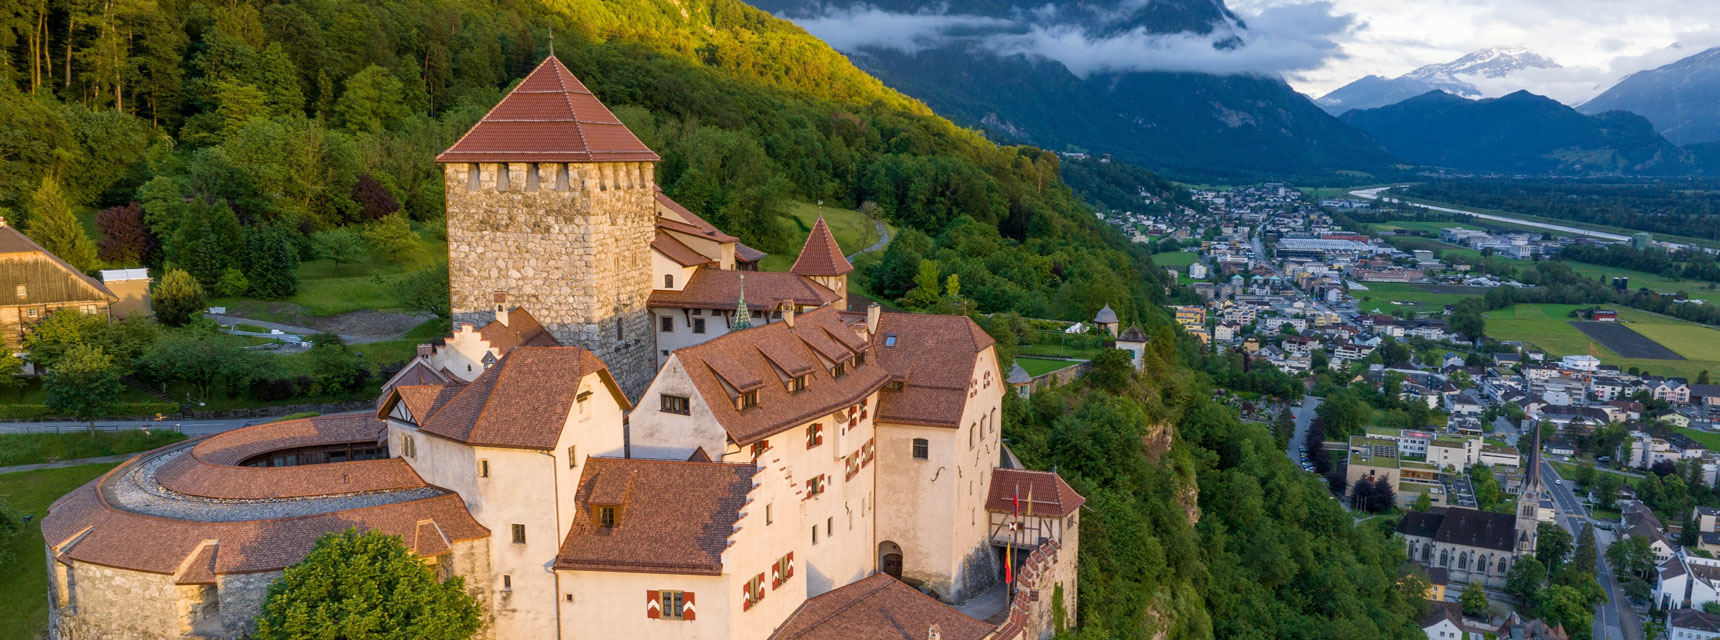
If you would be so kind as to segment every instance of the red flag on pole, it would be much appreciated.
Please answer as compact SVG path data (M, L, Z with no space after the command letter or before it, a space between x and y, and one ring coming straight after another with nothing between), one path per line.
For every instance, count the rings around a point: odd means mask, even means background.
M1017 517L1019 514L1019 487L1018 485L1013 489L1012 500L1013 511L1009 527L1010 531L1010 544L1006 549L1005 581L1007 585L1013 583L1013 546L1017 524Z

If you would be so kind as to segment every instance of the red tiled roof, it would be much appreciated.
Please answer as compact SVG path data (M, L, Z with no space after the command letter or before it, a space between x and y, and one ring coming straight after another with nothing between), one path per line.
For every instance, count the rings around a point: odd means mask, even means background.
M705 268L696 271L681 290L655 290L648 299L648 307L665 307L728 310L735 310L741 291L741 280L745 278L745 291L749 308L758 311L772 311L780 308L783 302L791 301L798 306L822 306L837 301L839 296L827 288L793 273L740 271Z
M822 216L816 222L790 271L798 275L819 276L827 276L844 275L854 270L843 254Z
M427 416L418 415L420 431L474 445L548 450L554 448L576 400L578 381L588 374L597 373L626 409L627 401L602 362L590 352L578 347L527 347L515 348ZM399 392L398 388L379 412L386 416Z
M658 215L657 226L706 238L720 243L735 242L738 238L724 232L669 197L659 188L656 193L656 201L659 206L671 212L673 216Z
M405 404L408 412L415 420L424 420L433 414L459 393L464 384L448 384L446 385L424 385L398 386L393 391L398 393L399 401ZM385 396L381 415L386 415L394 408L386 403L390 399Z
M426 361L421 359L414 359L394 378L394 386L433 385L442 385L451 382L433 369Z
M760 261L768 255L767 253L753 248L743 243L737 243L735 251L736 260L738 261L751 263Z
M515 307L508 312L508 322L492 321L477 332L481 337L501 353L505 354L518 346L531 346L550 347L563 346L528 312L524 308Z
M1031 504L1031 511L1034 516L1061 517L1071 514L1084 504L1085 498L1078 494L1056 472L998 468L994 470L986 504L987 510L1008 513L1014 512L1013 499L1019 489L1022 514L1028 513Z
M288 467L259 467L237 466L244 460L264 453L318 445L355 444L375 446L383 436L386 424L367 413L351 413L264 424L209 436L160 466L154 477L162 487L185 495L228 500L254 500L320 496L418 488L427 486L404 459L383 459Z
M844 360L867 347L834 307L826 306L797 316L792 327L785 322L777 322L729 333L707 342L673 352L719 423L736 443L745 446L786 429L862 402L885 383L889 373L874 361L835 380L827 363L832 355ZM812 366L806 391L790 395L783 381L788 379L771 363L792 357L796 360L817 363ZM758 390L758 405L743 412L737 409L730 389Z
M992 625L973 618L886 574L876 573L869 577L807 600L770 636L770 640L925 640L932 625L937 624L942 640L982 640L995 630Z
M722 555L746 504L756 470L755 465L689 461L589 458L582 473L576 500L579 510L555 561L555 569L715 575L723 572ZM618 507L615 527L600 527L594 508L599 506Z
M981 378L980 384L1003 384L1001 371L975 372L978 354L996 342L966 316L887 313L881 315L874 352L893 378L904 381L903 389L881 393L878 417L879 421L930 426L958 427L968 397L970 382L977 376ZM887 346L893 334L895 346Z
M559 60L551 56L538 66L454 145L437 157L437 162L587 162L658 161L659 157L635 137Z
M55 502L40 526L49 546L66 545L58 557L92 564L172 576L207 539L220 542L210 573L250 573L278 570L299 562L322 535L354 528L407 538L414 536L419 521L435 520L454 542L488 537L489 532L471 517L459 495L447 493L427 498L348 510L268 520L206 522L150 516L114 508L101 494L100 485L129 467L124 465Z
M671 234L659 229L655 234L651 247L668 258L685 267L698 266L713 264L716 262L690 248Z
M213 585L218 582L214 570L219 547L218 543L204 544L189 560L183 570L175 577L175 584L184 585Z

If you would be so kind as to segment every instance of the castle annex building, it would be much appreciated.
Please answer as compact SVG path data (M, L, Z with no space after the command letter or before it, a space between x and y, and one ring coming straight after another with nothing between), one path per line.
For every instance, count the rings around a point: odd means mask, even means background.
M642 638L717 639L934 638L972 640L1049 637L1055 605L1074 612L1082 497L1054 473L1006 467L1000 408L1007 386L992 339L968 318L847 309L848 262L820 220L789 273L758 272L759 253L672 201L654 185L655 156L554 57L543 63L439 159L445 172L454 332L428 345L386 385L374 411L252 426L144 453L54 503L41 525L50 569L51 635L56 638L239 638L253 630L268 588L323 535L353 527L395 535L441 577L460 576L484 610L483 639ZM977 602L992 613L981 621L951 606ZM1015 584L999 587L1009 561Z

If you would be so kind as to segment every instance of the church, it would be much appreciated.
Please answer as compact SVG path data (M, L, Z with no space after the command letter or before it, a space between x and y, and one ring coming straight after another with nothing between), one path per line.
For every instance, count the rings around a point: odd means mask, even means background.
M441 578L458 576L483 609L482 639L613 638L739 639L916 638L975 640L1049 637L1056 609L1074 613L1082 499L1057 473L1019 468L1000 438L1005 380L992 339L967 317L890 313L873 304L850 309L846 278L853 269L820 219L788 273L758 272L763 255L679 205L655 187L655 155L558 61L551 56L443 154L454 332L428 345L384 387L373 411L291 420L239 429L141 454L57 501L41 523L49 572L52 638L240 638L253 630L268 588L323 535L355 527L394 535ZM954 607L995 598L984 621Z
M1536 429L1525 472L1514 492L1519 502L1516 513L1499 513L1459 507L1433 508L1426 512L1409 512L1397 524L1396 531L1406 538L1410 560L1426 568L1444 570L1453 584L1479 582L1488 587L1502 590L1509 569L1521 556L1535 553L1540 523L1553 523L1553 509L1541 503L1550 499L1540 476L1540 432Z

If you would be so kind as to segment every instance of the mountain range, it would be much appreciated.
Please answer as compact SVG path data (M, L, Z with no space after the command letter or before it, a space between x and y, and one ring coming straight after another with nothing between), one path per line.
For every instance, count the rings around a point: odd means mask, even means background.
M981 129L1000 141L1030 143L1050 150L1109 152L1120 159L1181 173L1276 174L1323 173L1341 169L1388 170L1393 160L1377 141L1330 116L1279 78L1241 73L1207 73L1196 70L1123 70L1069 65L1015 45L1030 37L1049 36L1086 43L1131 42L1167 35L1198 43L1191 52L1236 47L1246 26L1218 0L1095 1L983 0L952 7L916 0L757 0L754 5L798 22L842 49L858 66L956 122ZM898 34L899 38L876 36L848 41L863 22L873 30ZM927 25L947 25L936 32Z
M1450 62L1426 65L1394 78L1369 75L1352 82L1317 99L1316 103L1335 116L1354 109L1370 109L1389 105L1434 91L1439 91L1467 98L1484 98L1484 92L1471 82L1479 78L1500 79L1526 69L1560 69L1560 65L1526 48L1513 46L1489 48L1470 53Z
M1341 120L1371 134L1396 156L1415 164L1481 172L1572 175L1669 175L1691 173L1701 169L1694 154L1665 140L1643 116L1617 110L1588 116L1550 98L1522 91L1491 99L1472 100L1437 91L1384 107L1348 111Z
M1628 111L1646 117L1662 135L1675 144L1688 145L1720 141L1720 46L1660 67L1631 74L1606 91L1578 107L1579 112L1594 114L1612 110Z

